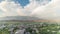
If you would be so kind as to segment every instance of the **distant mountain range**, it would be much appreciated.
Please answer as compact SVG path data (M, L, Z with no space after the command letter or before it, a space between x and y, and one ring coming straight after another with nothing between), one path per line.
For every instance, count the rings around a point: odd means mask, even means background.
M53 20L51 20L41 19L36 17L24 16L8 16L6 17L0 17L0 21L14 21L25 22L53 22Z
M8 16L6 17L1 17L0 20L40 20L40 19L36 17L24 16Z

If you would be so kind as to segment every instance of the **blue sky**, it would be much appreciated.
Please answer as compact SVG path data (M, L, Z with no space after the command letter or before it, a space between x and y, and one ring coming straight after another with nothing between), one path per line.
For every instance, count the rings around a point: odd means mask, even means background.
M20 3L22 7L23 6L27 6L25 5L29 4L29 0L13 0L16 2ZM37 0L35 1L43 2L45 0ZM47 1L52 1L50 0L49 0Z
M12 0L19 3L20 3L20 5L24 7L25 6L28 4L29 4L29 0ZM45 0L35 0L37 1L41 2L40 3L44 1ZM0 0L0 2L2 1L4 0ZM52 0L47 0L50 1Z
M12 0L19 3L20 3L20 5L24 7L25 6L28 4L29 4L29 0ZM0 2L2 1L4 0L0 0Z
M23 6L27 6L25 5L29 4L29 0L13 0L16 2L20 3L22 7Z

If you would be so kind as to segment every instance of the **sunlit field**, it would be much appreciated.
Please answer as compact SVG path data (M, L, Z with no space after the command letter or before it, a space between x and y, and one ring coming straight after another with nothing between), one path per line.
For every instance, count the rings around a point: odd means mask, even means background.
M0 34L18 34L19 33L20 34L20 32L16 33L17 31L25 29L25 31L22 33L27 34L27 33L29 34L60 34L60 24L57 24L57 23L48 23L48 22L17 22L16 20L14 23L13 21L5 21L5 22L2 22L0 23ZM29 32L29 33L28 33Z

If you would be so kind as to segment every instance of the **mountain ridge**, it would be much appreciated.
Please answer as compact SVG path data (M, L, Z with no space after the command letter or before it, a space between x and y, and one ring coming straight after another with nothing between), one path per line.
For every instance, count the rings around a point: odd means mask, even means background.
M40 19L36 17L24 16L8 16L6 17L1 17L0 20L40 20Z

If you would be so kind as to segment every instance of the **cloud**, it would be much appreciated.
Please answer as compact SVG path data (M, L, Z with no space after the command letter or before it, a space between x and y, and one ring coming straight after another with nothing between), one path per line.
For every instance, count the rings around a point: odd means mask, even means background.
M30 3L26 6L23 8L22 9L22 5L21 7L19 3L15 3L14 1L6 1L8 0L0 2L0 13L2 10L2 14L0 14L0 18L2 15L2 17L7 16L32 16L44 19L60 19L60 0L55 0L49 1L51 0L47 1L49 0L44 1L46 0L42 1L32 0L30 0Z
M60 19L60 3L59 5L60 1L60 0L52 0L51 2L46 5L42 6L38 6L38 7L32 10L31 16L40 17L38 18L47 19Z
M24 16L25 14L24 15L23 11L24 10L21 5L20 7L20 4L13 2L15 1L8 0L4 0L6 1L2 1L0 4L0 10L2 10L3 14L2 12L3 15L0 15L0 17L7 16L18 16L16 15ZM0 12L1 12L2 11L0 11Z
M22 7L19 3L15 3L14 1L10 0L5 0L1 2L0 5L0 10L2 10L3 13L2 13L0 17L3 16L1 17L6 16L18 16L16 15L21 16L30 16L33 12L34 14L34 10L39 6L43 5L47 3L47 1L43 1L42 3L35 0L30 0L30 3L26 6L23 8ZM0 11L0 12L1 12L2 11Z
M26 14L30 13L29 14L29 16L33 9L34 9L37 7L36 3L34 1L30 1L30 3L26 6L24 7L25 11L29 12L27 13Z
M40 7L48 4L50 1L46 0L47 1L43 0L45 1L39 0L30 0L30 3L26 6L24 7L25 11L29 12L27 14L29 13L29 15L33 12L34 14L34 11L32 11L38 7Z

